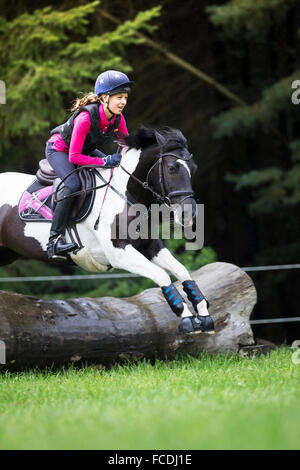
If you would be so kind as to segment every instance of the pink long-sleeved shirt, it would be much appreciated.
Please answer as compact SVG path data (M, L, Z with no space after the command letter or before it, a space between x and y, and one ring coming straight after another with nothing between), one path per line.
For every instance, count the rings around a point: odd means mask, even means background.
M103 162L102 158L93 157L82 154L82 151L85 139L90 130L91 125L89 113L86 111L82 111L74 120L74 126L69 148L65 143L59 133L52 135L48 142L53 142L53 148L58 151L68 153L70 162L77 165L98 165L102 166L104 162ZM112 120L108 121L105 114L102 103L99 108L101 132L107 132L114 123L116 116L114 116ZM121 113L120 124L116 133L119 140L121 140L124 135L128 135L125 119Z

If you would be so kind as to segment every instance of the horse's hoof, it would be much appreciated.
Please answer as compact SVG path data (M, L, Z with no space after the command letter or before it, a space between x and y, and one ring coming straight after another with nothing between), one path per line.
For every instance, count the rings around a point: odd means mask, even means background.
M214 322L211 316L209 315L203 316L197 315L197 317L201 322L201 324L202 332L208 334L215 334L214 323Z
M181 320L178 327L179 333L188 334L192 334L194 333L194 329L192 321L192 318L195 318L193 317L185 317L181 319Z
M187 334L200 334L198 333L214 334L215 332L214 327L214 323L212 319L209 315L207 316L202 316L198 315L194 316L182 318L180 323L178 327L180 333Z

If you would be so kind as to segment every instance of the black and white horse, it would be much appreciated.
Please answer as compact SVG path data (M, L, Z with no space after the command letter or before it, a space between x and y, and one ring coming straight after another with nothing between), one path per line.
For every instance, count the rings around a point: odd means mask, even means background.
M196 203L193 196L191 181L192 175L197 167L188 150L186 140L180 131L173 129L159 131L149 128L141 127L125 138L125 145L122 149L121 165L113 169L98 169L96 173L96 186L102 186L96 192L92 208L88 216L75 226L83 248L70 255L72 262L88 271L97 272L106 271L112 267L122 269L151 279L161 287L166 300L174 313L180 317L179 331L185 333L214 333L214 325L208 311L208 303L196 283L192 280L188 271L171 253L160 239L133 237L128 232L124 238L113 234L113 227L119 229L123 219L129 223L133 216L128 216L134 204L140 203L146 207L148 223L152 222L149 209L154 202L165 203L172 207L180 207L184 205L191 207L191 216L195 216ZM0 265L8 264L18 258L23 257L47 261L46 245L49 237L50 221L24 221L19 217L18 204L23 193L36 179L33 175L17 173L1 173L0 181ZM172 283L168 273L172 274L183 284L183 288L194 308L194 314L190 311L182 296ZM70 241L70 236L67 232L65 240ZM103 187L103 181L110 182Z

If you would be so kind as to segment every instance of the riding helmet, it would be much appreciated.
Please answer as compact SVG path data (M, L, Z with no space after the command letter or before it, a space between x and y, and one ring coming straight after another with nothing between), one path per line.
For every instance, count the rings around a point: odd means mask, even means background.
M128 93L130 92L134 82L129 80L126 74L119 71L113 70L109 70L100 74L97 78L95 84L95 94L101 96L99 95L106 94L111 95L119 93Z

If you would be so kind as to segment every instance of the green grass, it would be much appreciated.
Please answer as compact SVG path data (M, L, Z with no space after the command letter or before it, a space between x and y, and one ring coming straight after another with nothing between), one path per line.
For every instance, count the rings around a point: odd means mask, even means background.
M46 372L0 373L0 449L215 449L300 449L300 365L292 363L292 351L283 347L269 355L251 359L222 355L215 357L206 356L195 358L184 356L175 361L156 361L154 365L146 361L136 364L115 367L109 370L100 370L94 367Z

